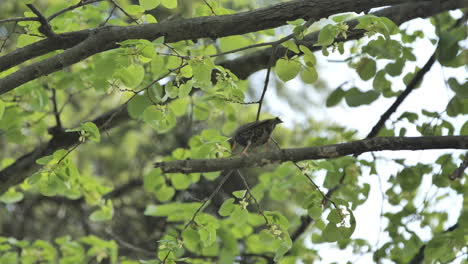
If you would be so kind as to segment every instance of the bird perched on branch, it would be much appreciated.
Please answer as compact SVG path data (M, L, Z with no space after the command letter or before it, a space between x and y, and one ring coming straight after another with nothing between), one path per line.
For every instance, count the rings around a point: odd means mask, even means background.
M276 125L282 123L282 120L277 117L271 119L261 120L245 124L237 128L234 134L230 140L232 150L236 145L240 145L244 147L243 152L242 150L241 155L246 154L247 150L251 147L255 147L260 146L268 142L274 129Z

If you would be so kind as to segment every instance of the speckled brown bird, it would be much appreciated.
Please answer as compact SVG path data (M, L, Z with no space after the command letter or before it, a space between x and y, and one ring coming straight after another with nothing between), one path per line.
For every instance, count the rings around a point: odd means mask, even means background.
M282 123L282 120L277 117L270 119L262 120L249 123L242 125L236 129L230 141L232 150L236 145L240 145L244 147L243 152L242 150L241 155L246 153L249 147L255 147L260 146L268 142L274 129L276 125Z

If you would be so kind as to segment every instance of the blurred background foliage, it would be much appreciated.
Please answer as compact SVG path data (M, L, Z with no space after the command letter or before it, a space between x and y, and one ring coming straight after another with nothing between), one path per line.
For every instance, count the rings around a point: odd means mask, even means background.
M8 167L24 154L42 146L54 136L53 129L59 126L79 134L80 142L67 149L60 149L35 161L42 166L22 183L12 187L0 197L0 263L234 263L267 263L276 260L282 263L320 263L319 245L323 244L353 251L351 256L372 255L375 262L384 260L407 264L422 253L428 263L449 261L467 252L467 174L454 181L448 179L464 157L460 154L441 154L435 163L406 164L405 160L382 156L349 157L300 163L301 169L290 163L240 171L249 184L249 192L238 172L234 172L206 208L186 227L203 200L211 195L221 180L220 173L164 174L153 168L153 161L225 157L230 155L228 139L237 126L255 120L258 104L245 104L257 101L262 92L265 70L248 78L236 76L235 69L215 65L260 52L264 47L213 57L208 56L267 41L274 41L294 31L299 36L321 29L318 46L334 46L314 53L302 46L290 41L282 44L289 49L276 63L264 103L261 119L280 116L287 122L275 129L274 138L281 147L304 147L340 143L358 139L357 131L310 114L317 108L338 106L356 107L380 103L383 98L395 99L401 92L394 83L408 84L418 69L405 67L406 63L417 60L412 45L417 39L426 37L422 31L411 32L400 29L389 20L369 16L358 21L370 37L349 43L334 42L335 38L346 38L343 20L358 16L352 13L304 28L305 20L291 21L289 26L225 38L191 40L165 45L164 39L124 41L119 48L98 54L57 72L30 82L0 97L0 168ZM267 6L281 1L218 0L194 1L179 0L143 1L98 1L62 14L50 22L56 34L108 25L125 25L168 21L193 17L232 14ZM381 131L381 135L404 136L407 130L417 130L420 135L467 135L468 125L459 123L460 117L467 117L467 80L456 76L445 76L453 95L444 112L440 113L427 110L402 113ZM399 170L388 179L387 189L381 191L388 207L382 213L384 241L374 246L367 240L351 236L357 224L353 212L366 201L372 187L364 175L378 175L379 159L390 163ZM466 69L466 24L454 26L461 12L444 12L431 19L437 35L433 40L434 49L439 44L437 60L443 67ZM333 52L349 55L345 62L364 81L372 82L372 88L364 91L358 82L332 88L321 71L324 66L315 59ZM36 21L0 24L1 56L42 39ZM24 4L32 2L46 17L81 1L7 1L0 2L0 19L35 16ZM91 121L125 103L129 118L112 129L100 129ZM449 227L448 216L454 211L436 209L435 204L451 193L462 195L463 205L456 225ZM420 188L425 177L441 192L420 203ZM416 223L431 236L423 240L409 223ZM28 61L26 65L63 52L56 51ZM0 74L4 77L20 68L15 67ZM305 174L321 187L318 191ZM147 85L159 78L158 84Z

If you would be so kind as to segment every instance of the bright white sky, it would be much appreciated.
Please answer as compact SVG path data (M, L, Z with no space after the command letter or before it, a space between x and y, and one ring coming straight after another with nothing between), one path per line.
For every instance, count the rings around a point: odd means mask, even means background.
M468 76L465 68L451 69L443 68L436 62L429 73L425 77L421 87L412 92L390 119L394 120L405 111L411 111L420 114L421 109L438 112L443 112L453 93L444 81L451 77L455 77L460 80ZM381 116L393 102L394 98L388 99L382 98L368 106L362 106L355 108L348 107L344 102L334 108L326 108L324 94L316 93L316 102L319 106L311 106L310 117L317 120L332 120L338 124L358 131L359 137L364 138ZM382 203L382 199L378 177L369 175L367 170L363 170L362 181L371 184L371 190L368 200L355 213L357 225L353 238L365 238L372 246L376 243L379 236L380 222L380 210ZM361 82L358 75L344 63L333 63L326 60L345 60L348 54L342 55L338 53L332 54L327 58L322 56L320 52L316 52L319 66L318 71L322 79L327 80L329 89L337 87L345 81L351 81L362 90L372 89L372 82ZM415 30L423 30L426 35L424 39L419 39L415 45L414 52L417 58L417 62L406 65L406 71L413 71L416 65L421 68L432 54L435 48L428 39L435 37L433 27L428 20L417 19L402 25L402 28L409 28L411 32ZM320 245L320 253L323 258L321 263L345 263L349 260L353 263L373 263L371 253L357 258L349 250L345 253L337 248L332 243ZM442 153L452 153L459 155L462 151L445 150L447 151L418 151L380 152L376 155L391 158L407 158L407 164L426 163L433 164L436 158ZM285 125L291 127L298 125L308 117L298 115L284 102L275 97L273 102L281 107L269 108L272 113L281 117L286 121ZM462 203L462 197L450 192L449 196L438 203L433 209L442 210L449 208L449 219L447 227L456 223ZM388 187L387 179L402 169L393 163L379 162L377 168L384 192ZM419 205L427 194L431 197L436 191L438 195L446 192L431 185L431 175L426 175L419 190L420 196L416 204ZM288 90L297 91L301 89L307 89L312 92L316 91L309 85L304 86L299 80L292 80L286 84ZM429 230L421 230L418 225L410 226L423 240L428 240L431 236ZM393 90L403 90L405 87L401 80L392 80ZM455 130L457 134L460 128L466 120L466 116L456 118ZM254 75L253 81L257 83L263 83L265 70ZM420 136L415 128L411 129L407 126L407 136ZM387 234L381 233L379 246L385 243L388 238ZM386 201L383 209L395 211ZM370 160L370 154L360 156ZM382 226L386 225L386 219L382 218ZM318 183L322 183L324 179L318 179ZM425 118L420 115L420 120Z

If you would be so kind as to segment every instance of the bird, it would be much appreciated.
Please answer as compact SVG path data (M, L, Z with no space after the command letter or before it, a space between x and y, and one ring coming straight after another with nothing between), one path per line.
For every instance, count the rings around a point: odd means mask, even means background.
M231 145L231 149L234 149L236 145L240 145L244 147L243 152L242 150L241 155L247 154L247 150L251 147L255 147L260 146L266 143L270 140L272 133L277 124L284 123L279 117L274 118L256 121L245 124L238 127L235 131L233 135L230 140Z

